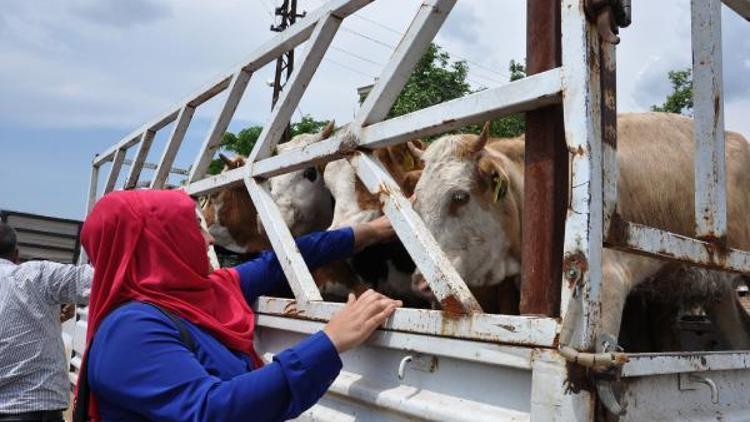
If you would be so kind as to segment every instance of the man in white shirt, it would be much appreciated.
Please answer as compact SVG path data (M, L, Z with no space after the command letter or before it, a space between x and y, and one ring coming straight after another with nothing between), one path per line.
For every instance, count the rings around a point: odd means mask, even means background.
M60 305L65 304L87 304L94 270L88 265L68 265L47 261L31 261L19 264L15 231L5 223L0 222L0 422L17 421L62 421L62 411L69 406L69 385L64 347L61 335Z

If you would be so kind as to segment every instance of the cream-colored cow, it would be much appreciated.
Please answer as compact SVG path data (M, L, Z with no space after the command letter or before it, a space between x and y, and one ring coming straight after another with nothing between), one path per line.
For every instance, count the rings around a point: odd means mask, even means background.
M509 140L489 139L483 135L448 135L434 142L423 155L425 168L416 188L417 199L414 207L471 290L499 285L509 277L518 275L521 267L521 221L523 198L523 138ZM694 232L694 202L692 120L683 116L661 113L621 114L618 119L618 156L619 172L618 213L626 220L689 236ZM645 280L653 278L665 265L663 261L605 248L603 258L602 317L601 334L618 335L624 304L629 292ZM727 243L729 247L750 251L750 143L738 133L726 132L726 141L728 216ZM745 314L738 305L732 282L735 275L712 272L710 277L691 277L692 287L702 280L720 278L720 283L709 282L719 291L704 305L708 315L724 334L732 348L750 348ZM430 292L420 275L416 274L413 288L424 293ZM685 282L684 289L690 289L691 285Z

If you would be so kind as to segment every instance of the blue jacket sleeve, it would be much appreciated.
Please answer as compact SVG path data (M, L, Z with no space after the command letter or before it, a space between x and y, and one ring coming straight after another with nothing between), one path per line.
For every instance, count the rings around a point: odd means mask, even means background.
M323 232L314 232L296 239L296 244L309 268L314 269L333 261L350 257L353 253L354 241L353 229L348 227L341 229ZM275 289L282 283L286 283L286 279L274 251L265 251L256 258L235 267L240 277L240 283L247 302L251 303L260 296L267 294Z
M319 332L289 349L278 354L273 362L259 369L241 373L229 379L223 379L208 373L197 357L201 352L199 341L196 353L191 352L181 340L175 324L157 311L151 312L136 307L120 311L108 317L109 323L103 324L97 332L89 355L88 377L91 388L97 399L103 417L108 407L115 406L151 420L176 421L250 420L257 421L272 421L293 418L314 404L324 394L341 368L341 361L334 347L325 333Z

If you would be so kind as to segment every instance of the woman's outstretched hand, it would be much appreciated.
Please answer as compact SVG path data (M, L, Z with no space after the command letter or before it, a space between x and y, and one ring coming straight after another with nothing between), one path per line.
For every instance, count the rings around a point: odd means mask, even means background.
M354 253L361 251L365 248L374 244L390 241L395 239L396 235L394 230L386 216L381 216L369 222L359 224L354 227Z
M333 315L328 324L324 327L324 331L328 336L340 354L363 343L398 307L403 306L401 301L391 299L370 289L357 298L350 292L346 305L340 311Z

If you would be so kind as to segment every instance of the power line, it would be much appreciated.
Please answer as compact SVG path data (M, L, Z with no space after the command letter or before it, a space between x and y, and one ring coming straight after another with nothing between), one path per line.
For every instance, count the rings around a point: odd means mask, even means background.
M510 77L497 70L457 54L454 52L450 51L446 48L445 50L451 55L457 58L465 61L469 63L478 68L480 68L493 74L498 74L508 79L509 81ZM361 15L355 12L352 16L368 22L395 34L403 37L404 33L396 29L381 23L375 20ZM495 82L503 82L499 80Z
M325 56L323 60L340 67L369 78L373 79L377 78L375 76L368 74L365 73L357 69L341 63L327 57L326 58Z
M335 46L331 46L331 49L342 52L343 53L353 57L371 64L383 67L385 66L385 64L374 61L370 59L357 54L345 49Z

